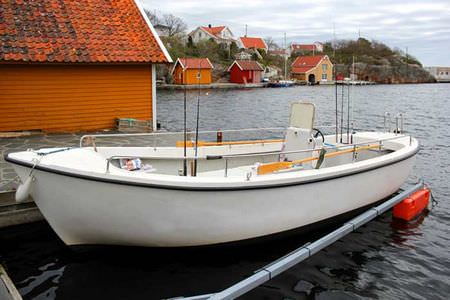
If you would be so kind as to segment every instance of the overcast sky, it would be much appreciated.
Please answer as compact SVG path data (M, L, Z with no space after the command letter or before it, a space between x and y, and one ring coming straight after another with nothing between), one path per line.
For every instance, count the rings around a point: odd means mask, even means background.
M370 40L374 39L385 43L392 48L397 47L405 50L408 46L408 53L418 58L425 66L438 65L450 66L450 0L413 1L391 0L366 1L362 0L344 0L340 1L318 0L287 1L237 0L208 1L198 0L141 0L146 8L164 13L168 13L181 17L187 24L190 30L202 25L227 25L236 37L244 35L247 23L249 36L273 37L280 44L286 31L288 44L292 42L309 43L316 41L328 41L333 39L333 22L337 39L356 39L359 31L361 36Z

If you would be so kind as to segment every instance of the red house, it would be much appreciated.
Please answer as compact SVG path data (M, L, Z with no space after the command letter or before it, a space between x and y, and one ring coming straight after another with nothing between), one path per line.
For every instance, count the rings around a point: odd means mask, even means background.
M258 62L249 60L235 60L229 68L228 70L230 73L230 82L235 83L257 83L261 82L261 73L265 70Z

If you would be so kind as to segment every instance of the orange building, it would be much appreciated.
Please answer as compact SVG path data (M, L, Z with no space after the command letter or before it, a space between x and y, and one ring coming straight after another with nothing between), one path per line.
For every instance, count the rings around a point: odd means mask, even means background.
M46 132L64 132L97 130L115 127L115 118L131 118L152 121L154 129L156 125L155 63L171 63L171 58L164 47L138 1L132 0L99 1L95 0L70 1L66 0L35 0L31 1L3 1L0 22L0 35L2 39L0 50L0 131L40 130Z
M311 84L314 84L322 82L332 81L333 69L333 65L327 55L317 55L313 56L300 56L292 63L291 70L291 78Z
M208 58L178 58L172 70L172 74L175 84L184 84L188 85L203 84L210 84L212 81L212 69L214 68Z

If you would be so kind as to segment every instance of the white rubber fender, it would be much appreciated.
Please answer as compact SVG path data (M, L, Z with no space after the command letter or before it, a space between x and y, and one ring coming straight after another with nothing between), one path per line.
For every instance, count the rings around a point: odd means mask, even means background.
M15 194L15 198L16 202L22 202L26 201L29 197L30 193L31 185L33 181L33 176L29 176L23 183L19 185L17 189Z

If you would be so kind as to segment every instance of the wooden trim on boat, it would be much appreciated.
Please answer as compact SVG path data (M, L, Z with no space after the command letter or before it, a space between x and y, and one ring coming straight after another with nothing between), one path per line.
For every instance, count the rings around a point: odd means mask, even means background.
M315 160L319 160L320 156L313 156L305 158L299 160L289 161L275 162L263 164L260 165L257 170L258 175L262 175L272 173L277 171L289 169L294 167L303 163L310 162ZM328 158L333 157L344 154L350 153L377 148L381 147L378 143L377 144L365 146L352 148L344 150L328 153L324 155L324 158Z
M188 186L190 187L180 186L164 185L158 184L127 181L123 180L100 177L89 175L78 174L33 164L8 157L8 153L4 155L5 161L22 166L41 171L80 179L121 185L143 187L165 189L172 190L195 191L203 191L207 192L212 191L234 191L260 189L280 188L300 185L336 179L350 176L371 171L391 165L397 164L410 158L416 155L420 149L419 145L414 151L405 156L392 161L369 167L362 169L353 170L353 171L341 174L297 182L291 182L285 183L248 186L216 187Z

